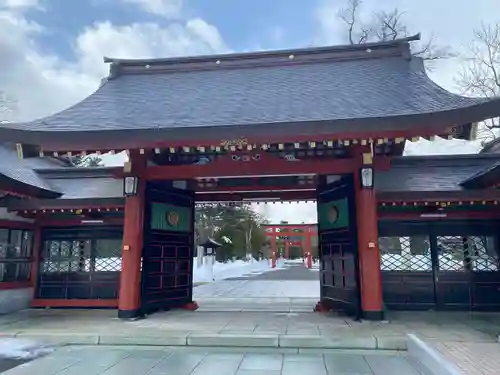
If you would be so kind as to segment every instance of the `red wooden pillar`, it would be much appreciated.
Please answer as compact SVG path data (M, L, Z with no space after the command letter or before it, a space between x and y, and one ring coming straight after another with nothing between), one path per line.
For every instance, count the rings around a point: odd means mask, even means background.
M359 173L356 173L355 184L356 199L358 252L360 279L362 318L370 320L384 320L384 315L380 261L380 256L378 238L378 226L377 205L375 189L366 188L362 188Z
M276 268L277 246L277 240L276 236L273 236L271 242L271 247L272 255L271 253L272 259L272 268Z
M285 259L289 259L290 258L289 253L289 243L286 239L285 242Z
M141 273L140 269L143 244L143 229L145 194L145 181L139 177L138 191L136 196L127 197L125 202L123 234L122 249L122 267L120 280L120 284L118 308L118 318L128 319L137 317L140 313ZM131 154L131 168L130 175L139 175L141 171L146 168L146 157L135 152Z

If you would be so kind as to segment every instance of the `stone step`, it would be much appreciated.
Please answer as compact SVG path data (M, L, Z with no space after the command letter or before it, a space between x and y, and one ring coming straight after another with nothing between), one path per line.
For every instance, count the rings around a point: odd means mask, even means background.
M223 347L244 347L310 349L343 349L366 350L406 350L407 337L387 336L354 336L350 335L336 336L279 334L237 333L214 333L210 332L170 333L156 336L151 334L141 335L136 333L122 334L99 334L67 333L40 331L24 331L12 335L12 337L34 340L42 344L57 345L133 345L156 346Z

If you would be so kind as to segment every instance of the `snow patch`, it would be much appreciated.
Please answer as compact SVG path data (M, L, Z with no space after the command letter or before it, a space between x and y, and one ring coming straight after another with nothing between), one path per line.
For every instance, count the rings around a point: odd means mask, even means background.
M0 358L21 359L27 360L34 359L50 353L54 350L44 346L34 341L10 338L0 338Z
M231 278L240 277L251 274L254 275L275 270L284 266L284 262L278 260L276 269L271 268L271 261L267 259L261 260L259 261L252 258L250 261L237 260L224 263L220 262L215 262L212 269L212 265L204 263L200 267L196 267L197 261L195 257L194 261L193 280L195 282L209 282Z

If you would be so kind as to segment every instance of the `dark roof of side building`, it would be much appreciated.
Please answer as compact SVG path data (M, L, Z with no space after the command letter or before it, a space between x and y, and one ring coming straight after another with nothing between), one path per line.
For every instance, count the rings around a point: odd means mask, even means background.
M208 141L253 136L264 137L290 135L353 134L388 131L423 130L468 124L500 115L500 98L468 98L453 94L440 87L427 76L421 58L411 56L409 42L420 37L416 36L394 41L368 44L180 58L131 60L105 58L110 65L110 77L97 91L79 103L59 113L26 123L8 123L0 125L0 137L12 142L39 146L48 151L136 148L138 144L153 144L163 141L179 141L191 140Z
M13 185L21 188L26 187L37 197L45 199L82 199L122 197L122 193L120 181L113 178L113 173L117 168L79 168L73 167L66 161L50 157L19 158L15 146L8 144L0 144L0 178L6 185Z
M491 168L499 163L500 159L499 155L477 154L470 155L415 156L404 156L391 159L391 166L389 170L376 173L375 186L379 196L388 200L393 199L399 199L404 200L408 198L431 197L442 198L442 199L465 196L471 196L477 193L477 199L487 198L483 190L476 190L466 183L470 178L487 169Z
M0 175L7 184L23 185L39 193L40 195L52 198L60 197L60 193L47 181L39 176L35 170L39 168L49 168L56 169L65 167L65 162L56 159L44 157L30 158L19 159L14 145L6 144L0 144Z
M500 161L494 164L493 164L473 175L461 182L461 186L467 189L476 189L492 187L500 184Z

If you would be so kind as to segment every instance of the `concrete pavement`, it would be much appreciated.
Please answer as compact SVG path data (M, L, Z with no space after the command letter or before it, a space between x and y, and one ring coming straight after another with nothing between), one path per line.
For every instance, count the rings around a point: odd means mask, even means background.
M453 342L496 342L495 332L500 325L484 321L481 314L471 316L462 313L430 314L393 314L389 322L357 322L331 314L309 313L231 312L194 312L178 310L154 314L143 320L133 321L122 321L116 318L116 312L111 310L30 310L14 316L0 317L0 332L3 336L34 339L38 341L59 344L142 345L190 346L210 346L287 348L297 352L301 349L326 349L330 348L404 350L407 344L407 333L414 333L423 339Z
M320 296L319 274L308 269L301 264L290 264L282 268L260 274L228 279L212 283L201 285L194 289L194 298L200 305L200 311L247 311L292 312L311 312Z
M404 354L355 353L301 354L261 353L202 350L186 350L152 347L148 348L90 347L69 347L63 348L48 356L20 366L4 373L6 375L31 375L35 374L52 375L196 375L300 375L309 374L326 375L422 375L415 364Z
M496 353L500 347L495 340L500 331L499 314L417 312L391 313L387 322L358 322L332 314L312 313L312 308L318 297L319 282L309 277L319 274L299 265L259 275L252 275L245 279L229 280L198 286L195 290L195 297L201 304L201 309L195 312L179 310L157 313L139 321L122 321L117 319L115 310L31 310L0 317L0 336L29 339L58 346L65 345L97 345L106 353L109 345L119 345L124 351L139 344L143 349L154 346L175 348L172 361L186 363L190 361L178 353L183 350L213 351L217 346L220 353L273 353L281 358L282 368L273 374L294 374L285 368L286 356L321 355L324 370L328 371L326 356L341 350L353 351L366 350L372 354L395 355L413 345L418 356L429 359L431 368L438 368L436 363L446 363L446 357L449 361L462 362L462 367L471 370L470 358L482 358L480 370L463 373L472 375L497 374L498 365L491 353ZM251 374L258 370L248 370L228 364L235 370L231 374ZM424 345L419 347L412 344L409 334L414 334L421 338ZM355 374L379 374L375 363L372 372L350 372L340 375ZM69 368L79 375L78 362L75 358ZM117 363L117 369L105 374L119 373L126 366ZM156 365L144 360L137 360L153 369ZM201 359L190 369L194 370L203 364ZM321 373L317 364L311 368ZM158 362L172 360L161 357ZM212 365L202 369L208 373ZM157 371L150 374L172 373ZM131 362L123 356L124 363ZM142 367L137 369L137 374L141 373ZM210 358L206 353L202 358Z

